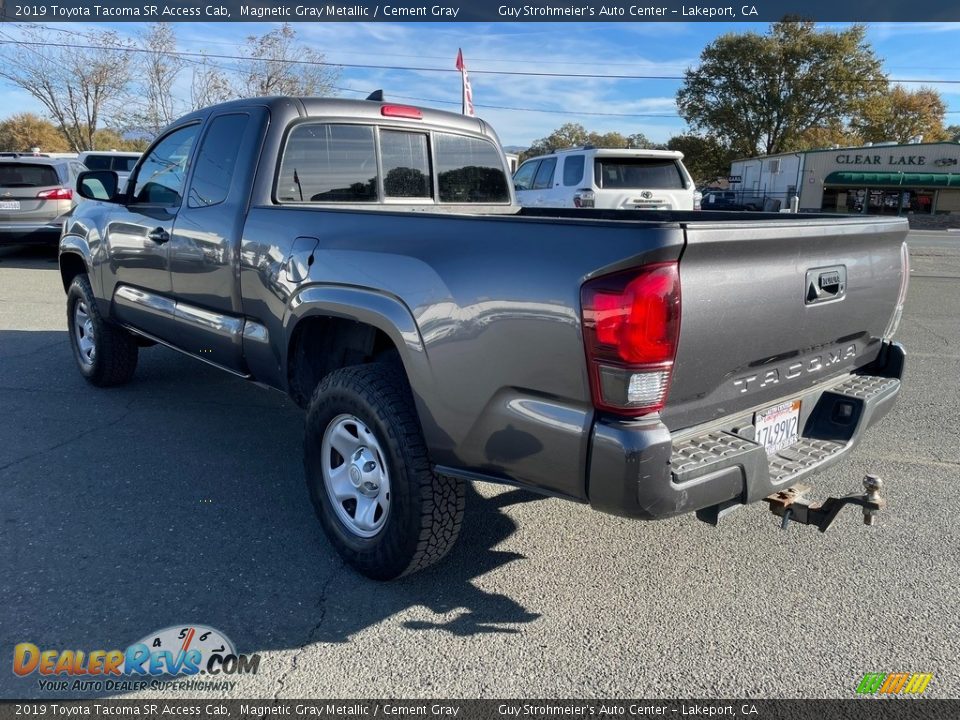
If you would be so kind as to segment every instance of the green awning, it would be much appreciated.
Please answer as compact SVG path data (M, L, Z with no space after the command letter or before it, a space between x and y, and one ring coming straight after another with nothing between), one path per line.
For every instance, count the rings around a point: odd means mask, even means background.
M842 171L830 173L824 180L824 185L855 187L879 186L886 187L960 187L960 174L954 173L910 173L888 172L861 172Z

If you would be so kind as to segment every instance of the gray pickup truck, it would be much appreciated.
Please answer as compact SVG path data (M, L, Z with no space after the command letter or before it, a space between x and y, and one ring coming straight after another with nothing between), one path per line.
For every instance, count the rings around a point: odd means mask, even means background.
M495 134L482 120L379 101L272 98L227 103L188 115L166 129L145 153L123 189L112 171L86 171L77 181L84 199L62 231L60 262L72 347L80 372L95 386L119 385L133 378L140 347L161 343L241 377L283 391L306 409L305 470L311 499L330 541L349 563L368 576L387 580L425 567L448 552L462 526L465 481L507 483L591 505L602 512L652 520L692 512L712 523L733 507L777 496L786 520L788 487L841 459L890 407L900 388L905 353L893 340L908 286L905 220L735 213L520 209L515 200L505 159ZM817 507L796 505L795 521L809 522Z

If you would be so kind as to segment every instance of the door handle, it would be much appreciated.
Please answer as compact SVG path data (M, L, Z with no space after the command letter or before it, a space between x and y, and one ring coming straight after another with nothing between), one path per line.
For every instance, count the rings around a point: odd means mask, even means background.
M147 237L157 244L162 244L167 242L171 239L169 234L163 227L158 227L148 232Z

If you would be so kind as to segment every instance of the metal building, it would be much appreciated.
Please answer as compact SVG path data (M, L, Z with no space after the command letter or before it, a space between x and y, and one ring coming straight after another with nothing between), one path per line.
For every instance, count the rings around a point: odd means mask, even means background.
M731 189L737 191L739 202L773 210L790 207L790 197L798 196L801 211L923 216L950 216L960 222L960 143L942 142L938 143L880 144L799 152L736 160L730 169Z

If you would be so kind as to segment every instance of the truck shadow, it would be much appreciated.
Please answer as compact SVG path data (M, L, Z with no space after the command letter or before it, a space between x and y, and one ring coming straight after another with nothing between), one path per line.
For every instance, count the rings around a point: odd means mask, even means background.
M134 381L121 389L94 390L75 371L66 332L0 331L0 400L5 418L0 435L0 572L0 634L9 646L28 641L44 649L121 649L158 629L187 623L210 625L228 635L242 654L296 648L316 642L347 643L359 632L383 623L390 632L443 632L459 636L512 632L541 616L511 597L482 589L475 580L492 570L523 560L523 555L496 548L518 529L506 509L539 496L511 489L487 499L468 487L467 516L460 541L448 558L430 570L393 583L373 583L344 566L325 539L310 506L301 464L302 412L286 399L160 347L145 350ZM0 697L42 696L37 675L21 678L0 672Z
M55 240L49 244L23 245L12 245L0 248L0 269L55 269L58 265L58 255L57 244Z

